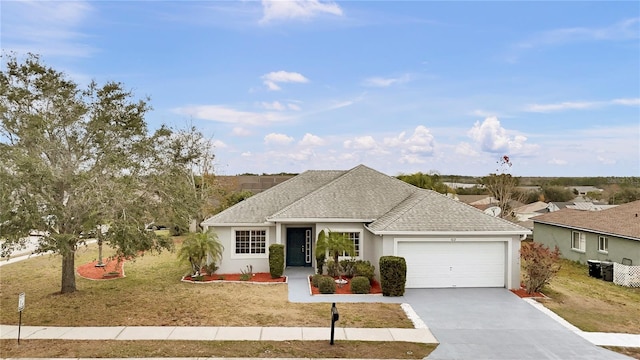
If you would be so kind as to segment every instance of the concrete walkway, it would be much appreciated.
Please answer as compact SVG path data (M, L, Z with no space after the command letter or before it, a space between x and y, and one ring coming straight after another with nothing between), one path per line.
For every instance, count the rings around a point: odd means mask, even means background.
M288 341L299 340L303 341L330 340L330 328L314 327L186 327L164 326L144 326L86 327L22 326L20 339L97 340L192 340L225 341L233 340L244 341ZM344 328L336 327L334 336L335 340L403 342L437 343L435 338L428 329L380 328ZM8 325L0 325L0 339L17 339L18 333L18 326Z

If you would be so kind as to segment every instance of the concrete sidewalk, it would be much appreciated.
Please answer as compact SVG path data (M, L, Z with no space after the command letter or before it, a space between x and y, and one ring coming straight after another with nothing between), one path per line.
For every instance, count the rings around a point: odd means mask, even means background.
M165 326L135 326L127 327L123 326L105 327L59 327L37 326L22 326L20 335L20 339L99 340L192 340L225 341L235 340L246 341L290 341L294 340L309 341L330 340L330 328L316 327L187 327ZM336 327L334 336L335 340L374 341L430 343L434 344L438 343L432 333L426 328L417 329L395 328L346 328ZM18 339L18 326L12 325L0 325L0 339Z

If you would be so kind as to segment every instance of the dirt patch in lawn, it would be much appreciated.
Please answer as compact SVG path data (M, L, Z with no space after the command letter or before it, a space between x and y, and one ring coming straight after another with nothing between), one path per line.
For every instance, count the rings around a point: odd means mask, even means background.
M93 261L80 266L76 270L77 274L81 277L86 279L95 280L107 280L120 278L124 278L124 261L110 260L105 261L107 262L103 262L104 266L97 266L99 261Z
M342 295L353 294L351 290L351 278L343 278L348 282L343 285L336 285L336 290L334 294L338 294ZM369 294L382 294L382 291L380 283L374 279L371 285L371 289ZM324 295L326 294L321 294L318 288L314 286L311 282L311 277L309 277L309 282L311 287L311 291L313 295Z
M198 277L194 279L190 276L185 276L182 281L193 282L202 282L227 281L241 281L263 283L281 283L286 282L287 278L283 276L283 277L272 278L270 273L255 273L247 278L243 278L243 274L237 273L232 274L209 274Z

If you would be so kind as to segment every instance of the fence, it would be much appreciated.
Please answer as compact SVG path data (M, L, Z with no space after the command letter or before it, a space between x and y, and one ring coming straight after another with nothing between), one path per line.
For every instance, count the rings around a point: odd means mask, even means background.
M613 282L618 285L629 287L640 287L640 266L622 265L624 264L616 263L614 261L614 277Z

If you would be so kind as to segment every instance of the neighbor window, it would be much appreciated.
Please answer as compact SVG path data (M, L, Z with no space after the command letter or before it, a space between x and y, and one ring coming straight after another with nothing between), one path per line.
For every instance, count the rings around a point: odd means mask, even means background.
M345 232L341 234L347 237L354 243L354 247L355 251L352 255L352 257L356 257L360 256L360 232ZM350 256L346 253L343 253L342 256Z
M235 254L266 254L266 230L235 230Z
M604 236L599 236L598 247L598 251L604 253L608 253L608 238Z
M581 252L585 252L586 248L586 236L584 233L578 232L572 232L571 246L572 250L580 251Z

